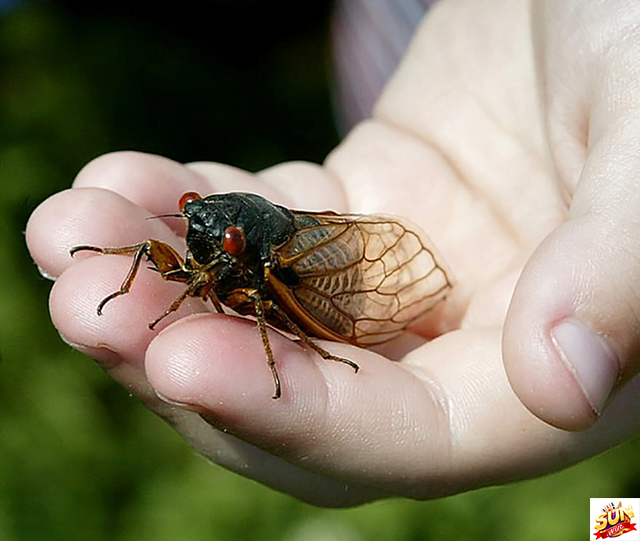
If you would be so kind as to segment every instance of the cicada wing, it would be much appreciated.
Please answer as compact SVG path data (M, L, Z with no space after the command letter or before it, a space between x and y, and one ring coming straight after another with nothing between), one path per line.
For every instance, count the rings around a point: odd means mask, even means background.
M295 213L300 226L290 241L277 250L281 267L289 268L297 278L297 283L290 287L293 296L302 309L318 323L351 343L366 346L384 342L398 336L410 325L442 300L451 288L451 280L430 243L416 227L399 218L386 216L344 216L328 214Z

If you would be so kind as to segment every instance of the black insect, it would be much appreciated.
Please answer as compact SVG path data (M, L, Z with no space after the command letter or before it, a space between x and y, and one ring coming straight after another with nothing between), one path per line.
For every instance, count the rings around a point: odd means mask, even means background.
M71 249L71 256L80 251L133 256L133 263L120 289L102 300L97 309L99 316L108 302L130 290L144 256L165 280L186 283L186 288L167 310L148 326L152 329L164 318L176 310L188 296L211 301L218 312L224 313L223 305L243 315L255 316L275 386L274 398L281 397L281 386L266 329L267 324L292 333L324 358L347 364L357 371L359 366L351 360L332 355L313 341L312 337L348 343L365 347L393 339L443 299L453 285L431 246L417 229L400 218L377 215L343 215L332 212L319 213L290 210L250 193L229 193L203 197L188 191L179 200L180 213L174 216L186 218L188 227L186 236L187 252L184 259L169 245L156 239L129 246L110 248L78 246Z

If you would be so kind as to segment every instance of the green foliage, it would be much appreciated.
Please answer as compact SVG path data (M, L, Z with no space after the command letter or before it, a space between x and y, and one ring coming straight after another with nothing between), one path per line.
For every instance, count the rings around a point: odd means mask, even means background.
M23 234L26 219L37 203L52 193L68 187L79 168L96 155L128 147L163 154L182 161L208 159L256 169L287 159L320 160L335 143L325 71L326 3L317 3L318 15L310 19L292 9L296 3L246 2L211 2L204 13L193 12L198 6L173 5L172 12L152 15L127 11L126 4L110 8L99 4L77 9L71 3L22 6L0 16L0 277L0 541L17 540L168 540L405 541L436 539L578 539L587 534L588 496L632 496L625 465L632 465L639 447L637 441L562 473L542 479L426 503L389 500L345 511L315 509L217 468L192 452L170 428L151 414L84 357L62 343L48 319L47 299L50 283L40 276L25 250Z

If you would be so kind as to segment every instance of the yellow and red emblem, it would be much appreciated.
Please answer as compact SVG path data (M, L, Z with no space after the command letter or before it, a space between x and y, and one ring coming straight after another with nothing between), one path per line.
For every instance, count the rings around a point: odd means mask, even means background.
M609 504L603 508L601 513L596 517L595 534L595 539L602 539L620 536L631 531L636 531L636 524L631 522L631 519L634 518L634 512L631 505L623 506L620 501L617 505Z

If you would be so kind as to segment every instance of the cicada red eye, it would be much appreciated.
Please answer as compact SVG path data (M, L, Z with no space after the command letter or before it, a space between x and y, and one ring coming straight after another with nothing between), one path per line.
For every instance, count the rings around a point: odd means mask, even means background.
M180 197L179 202L179 208L181 212L184 212L184 209L187 204L202 198L199 194L195 192L186 192Z
M246 243L244 234L242 230L235 226L228 226L224 231L222 246L226 253L233 256L239 255L244 251Z

